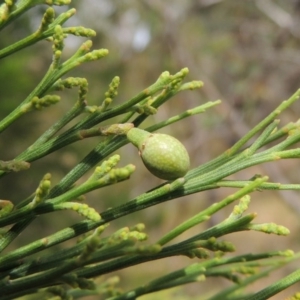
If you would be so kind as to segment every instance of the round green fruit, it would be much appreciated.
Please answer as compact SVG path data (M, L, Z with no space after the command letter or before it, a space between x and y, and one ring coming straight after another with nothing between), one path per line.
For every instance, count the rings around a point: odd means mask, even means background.
M190 165L190 161L188 153L182 143L173 137L166 134L152 133L136 128L132 128L127 133L128 140L139 149L139 153L147 169L154 175L162 179L169 180L173 180L182 177L188 172Z

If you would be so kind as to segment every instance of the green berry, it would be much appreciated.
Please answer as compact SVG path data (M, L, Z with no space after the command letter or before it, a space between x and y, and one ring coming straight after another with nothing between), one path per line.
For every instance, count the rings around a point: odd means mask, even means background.
M139 153L147 169L154 175L162 179L171 180L184 176L190 168L190 161L188 153L183 144L173 137L166 134L152 133L136 128L132 128L127 133L128 140L139 149Z

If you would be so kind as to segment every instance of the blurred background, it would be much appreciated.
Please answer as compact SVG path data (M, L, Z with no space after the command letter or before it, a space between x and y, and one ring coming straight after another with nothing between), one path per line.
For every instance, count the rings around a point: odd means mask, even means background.
M185 144L190 154L193 168L212 159L223 152L300 87L300 1L258 0L254 1L222 0L165 1L153 0L87 0L73 2L71 7L76 7L78 13L65 24L71 26L81 25L92 28L98 33L93 40L94 48L108 48L110 55L98 62L82 65L67 76L87 77L89 84L88 105L99 105L110 81L115 76L120 76L121 84L115 104L124 102L154 82L161 73L166 70L175 73L185 66L190 70L187 80L203 80L204 86L201 90L181 93L160 108L157 114L147 120L141 127L148 126L206 102L221 99L222 104L202 114L184 120L160 131L173 135ZM257 192L252 195L252 200L249 211L258 213L257 222L274 222L288 227L292 231L289 237L268 236L260 233L235 234L226 238L237 245L237 253L260 252L278 249L288 249L299 250L300 201L298 192ZM51 62L51 44L43 41L0 61L0 119L6 115L27 96L40 80ZM202 209L233 192L229 189L219 189L174 200L117 220L107 229L107 233L114 232L117 228L143 222L150 237L148 242L154 242L172 228ZM53 177L53 185L57 183L100 141L96 138L72 145L34 163L24 178L22 172L1 178L0 197L17 203L31 194L44 174L49 171ZM77 90L61 93L62 102L41 112L33 112L20 119L2 134L0 142L1 160L10 160L32 144L44 130L67 111L77 99ZM161 183L144 168L133 146L128 145L118 151L121 156L120 166L130 163L137 165L137 170L129 181L87 194L88 203L100 212L110 207L123 203ZM126 290L193 262L185 256L152 263L150 268L144 265L117 273L122 279L121 285ZM15 242L7 251L43 236L50 234L81 219L70 211L39 217ZM299 183L299 161L291 160L256 167L238 173L233 178L245 180L256 174L268 175L273 182ZM38 27L46 7L40 6L31 10L1 33L0 49L26 36ZM186 293L193 299L205 299L213 291L231 284L224 280L209 279L206 284L195 284L140 299L188 299ZM227 218L232 206L217 214L208 222L185 233L179 240L192 235ZM252 291L256 291L298 267L295 263L250 287ZM299 102L280 116L281 125L298 120L300 108ZM71 36L66 39L65 58L70 57L85 39ZM294 286L272 299L282 299L300 288ZM57 7L56 12L66 11L66 7Z

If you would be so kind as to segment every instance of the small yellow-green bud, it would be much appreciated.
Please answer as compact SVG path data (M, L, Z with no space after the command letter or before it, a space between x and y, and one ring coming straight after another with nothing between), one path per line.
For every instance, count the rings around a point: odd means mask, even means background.
M12 202L8 200L0 200L0 217L2 217L8 214L13 210L14 206Z
M128 140L139 149L139 153L147 169L154 175L162 179L171 180L184 176L188 172L190 165L190 161L188 153L183 144L173 137L167 134L151 133L137 128L133 128L128 131L127 136Z

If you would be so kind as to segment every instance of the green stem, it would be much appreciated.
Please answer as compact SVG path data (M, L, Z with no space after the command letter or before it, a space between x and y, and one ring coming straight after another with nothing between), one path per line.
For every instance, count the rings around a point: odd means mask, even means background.
M11 12L6 20L0 23L0 31L16 19L21 15L34 6L34 1L28 0L22 0L17 2L15 9ZM4 3L3 5L5 5Z
M185 221L170 231L157 242L157 244L163 245L167 243L184 232L192 227L209 219L212 215L226 206L247 194L250 193L258 187L265 181L269 178L267 177L257 179L233 194L229 196L217 203L215 203L206 209L202 210L202 211L186 221Z
M272 284L256 293L255 294L248 297L242 299L249 300L261 300L268 299L272 296L279 293L280 292L294 284L300 281L300 270L296 270L296 271L281 279Z
M35 218L35 216L32 216L28 214L26 218L13 225L11 229L1 236L0 241L0 253L23 231Z
M264 182L259 186L259 190L300 190L300 184L285 184L269 182ZM247 186L248 184L252 182L253 181L239 181L225 180L221 180L223 181L219 181L216 185L220 187L240 188Z
M72 109L67 112L61 119L54 124L39 137L30 147L26 152L37 146L39 146L45 143L59 131L71 121L78 116L83 112L86 105L87 104L83 101L78 100L72 108Z
M60 76L60 72L56 70L52 69L52 64L41 81L37 86L23 102L13 111L0 122L0 132L4 131L5 129L17 119L25 113L26 113L23 108L24 104L28 103L36 96L41 97L45 92Z
M210 108L221 103L220 99L216 101L212 102L211 101L199 106L192 109L190 109L182 113L172 117L168 119L146 128L145 130L151 132L153 132L159 129L167 126L184 119L185 118L198 114L203 113L209 108Z
M122 104L116 106L110 109L108 109L103 112L95 112L78 123L61 135L64 136L69 135L81 129L85 129L90 128L104 121L125 113L124 112L128 109L144 100L146 98L154 94L163 89L178 77L183 75L183 71L177 75L164 75L164 73L160 76L156 82L129 100Z
M278 116L282 111L287 109L290 106L296 101L297 101L300 95L300 89L298 89L289 99L284 101L272 112L264 119L258 124L254 127L243 137L232 147L227 151L227 155L232 155L236 153L256 134L260 131L262 130Z
M51 25L48 29L42 32L39 30L24 38L11 45L8 46L3 49L0 50L0 59L4 58L18 51L37 43L38 41L43 40L53 35L55 26L61 24L65 23L75 12L75 8L70 10L60 15ZM68 30L64 29L62 30L66 31Z

